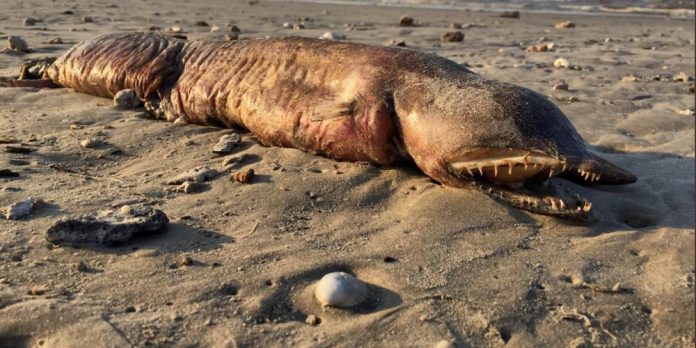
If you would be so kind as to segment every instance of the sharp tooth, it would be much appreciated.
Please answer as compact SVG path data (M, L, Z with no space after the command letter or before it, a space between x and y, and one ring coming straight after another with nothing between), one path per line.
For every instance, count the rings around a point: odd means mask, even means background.
M553 210L557 210L558 208L556 204L556 203L555 199L550 199L551 205Z
M474 175L470 168L469 167L465 167L469 175L472 176Z
M509 175L512 175L513 168L513 164L512 162L508 162L509 169L508 172Z
M562 167L561 172L562 172L566 171L567 167L567 163L563 162L562 163Z
M525 159L524 166L524 167L525 172L528 168L528 163Z
M566 204L563 199L559 199L559 204L561 209L566 209L567 205L566 207Z
M599 181L601 177L601 174L597 174L597 181Z
M592 207L592 203L585 201L583 206L582 209L584 212L588 212L590 211Z
M480 175L483 175L483 168L482 166L478 166L478 168Z
M551 168L549 170L549 178L551 178L554 174L554 170L555 169Z
M498 165L496 164L493 165L494 169L494 176L496 176L497 178L498 172Z

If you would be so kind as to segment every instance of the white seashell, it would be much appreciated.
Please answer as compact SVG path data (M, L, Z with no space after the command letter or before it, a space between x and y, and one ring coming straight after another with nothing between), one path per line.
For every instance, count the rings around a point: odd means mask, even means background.
M328 306L342 308L349 308L357 306L366 300L368 295L368 286L364 283L348 273L342 272L332 272L322 277L316 285L315 296L320 304L324 307Z
M568 60L564 58L559 58L554 61L554 67L557 68L569 68L570 66L570 64Z

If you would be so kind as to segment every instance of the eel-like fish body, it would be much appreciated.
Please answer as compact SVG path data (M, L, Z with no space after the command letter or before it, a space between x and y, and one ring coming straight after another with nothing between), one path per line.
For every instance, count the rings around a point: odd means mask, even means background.
M243 128L253 132L263 145L298 148L341 161L367 161L380 166L412 161L429 177L448 186L480 189L493 197L528 211L583 221L590 216L590 203L584 200L568 202L562 198L538 193L538 184L555 175L586 184L627 184L637 180L634 175L588 151L583 140L563 113L542 95L522 87L485 78L450 60L411 49L302 38L256 39L233 41L183 41L152 33L117 33L100 36L78 44L46 68L44 76L57 85L97 96L112 97L121 90L133 89L149 111L159 118L196 124Z

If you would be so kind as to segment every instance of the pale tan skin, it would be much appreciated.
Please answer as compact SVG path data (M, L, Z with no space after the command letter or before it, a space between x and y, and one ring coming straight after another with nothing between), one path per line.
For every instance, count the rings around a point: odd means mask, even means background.
M48 67L45 74L51 83L107 98L126 88L134 89L149 111L158 117L171 121L244 128L254 133L262 144L298 148L338 160L366 161L382 166L411 160L428 176L448 186L479 189L513 206L538 213L586 221L591 205L587 202L568 202L558 197L540 195L523 187L528 183L539 182L558 174L580 183L621 184L635 182L635 176L588 151L582 139L561 111L541 95L524 88L484 78L449 60L412 50L298 38L235 41L231 42L171 40L154 34L127 33L107 35L79 44Z

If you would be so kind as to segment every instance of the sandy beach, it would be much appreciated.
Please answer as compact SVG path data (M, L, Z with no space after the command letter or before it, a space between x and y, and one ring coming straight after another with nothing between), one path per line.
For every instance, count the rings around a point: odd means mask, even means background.
M114 107L111 100L77 93L68 89L0 88L0 167L20 175L0 178L0 208L31 197L43 200L26 218L0 221L0 347L248 347L289 346L312 347L540 347L693 347L696 327L694 285L694 20L660 15L636 15L520 12L519 18L504 18L497 12L325 4L239 1L38 1L4 0L0 7L0 49L5 48L8 35L21 36L31 51L0 50L0 76L15 76L24 59L61 55L74 44L101 34L120 31L175 30L189 39L223 39L233 25L240 29L239 39L292 36L318 37L329 31L352 42L380 45L402 39L407 47L444 56L482 75L528 87L550 98L569 118L593 151L638 175L637 183L625 186L582 186L557 178L551 179L593 202L594 223L575 223L514 209L476 191L456 189L436 184L414 166L385 167L336 161L291 149L262 147L249 132L211 127L173 124L148 118L142 109L125 110ZM57 220L140 202L164 211L171 221L165 232L116 246L63 247L46 241L46 232ZM348 271L371 286L370 299L357 310L322 308L314 298L314 283L331 271ZM179 192L167 179L202 164L222 172L195 193ZM216 155L210 150L223 134L239 133L243 142L231 156ZM249 185L232 181L229 176L240 169L253 169L256 175ZM464 42L439 42L442 33L461 30ZM229 156L246 158L231 169L222 165ZM415 18L416 26L398 26L404 14ZM29 147L31 153L8 153L7 146ZM85 147L81 141L97 138L102 145ZM561 21L573 21L574 27L555 28ZM559 57L566 59L568 67L553 66ZM536 44L543 53L525 50ZM319 319L308 325L309 315Z

